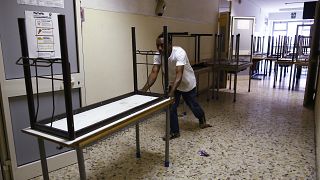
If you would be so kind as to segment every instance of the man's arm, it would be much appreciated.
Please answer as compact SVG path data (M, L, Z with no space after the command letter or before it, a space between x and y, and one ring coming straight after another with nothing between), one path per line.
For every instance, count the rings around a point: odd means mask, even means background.
M171 97L174 97L174 93L177 88L180 84L182 79L184 68L184 66L182 65L180 66L176 66L176 75L175 80L173 84L169 93L170 98Z
M144 86L141 90L144 91L146 91L153 85L157 78L160 68L160 64L154 64L152 68L152 70L145 85Z

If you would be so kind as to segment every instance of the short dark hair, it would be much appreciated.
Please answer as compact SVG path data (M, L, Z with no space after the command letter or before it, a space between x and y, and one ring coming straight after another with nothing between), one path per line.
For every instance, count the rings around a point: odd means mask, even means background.
M172 34L171 36L168 32L168 43L171 44L172 44ZM158 37L158 39L163 38L164 38L164 33L162 32Z

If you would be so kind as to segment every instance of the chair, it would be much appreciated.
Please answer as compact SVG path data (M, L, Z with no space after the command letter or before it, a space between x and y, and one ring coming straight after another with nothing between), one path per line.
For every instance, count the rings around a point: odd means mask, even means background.
M288 49L289 44L288 42L289 38L286 36L279 36L277 40L277 49L275 65L274 70L274 81L273 88L275 88L277 80L278 80L278 72L280 68L279 82L281 82L282 78L282 73L284 76L285 77L288 70L288 67L292 67L294 63L294 55L289 52ZM291 79L292 73L292 69L290 73L289 86L289 90L290 88Z
M294 65L295 65L292 83L292 90L294 90L296 84L300 78L302 69L303 67L308 68L309 62L309 58L311 46L310 44L311 40L311 36L303 36L299 35L298 37L296 51L295 57L295 61Z

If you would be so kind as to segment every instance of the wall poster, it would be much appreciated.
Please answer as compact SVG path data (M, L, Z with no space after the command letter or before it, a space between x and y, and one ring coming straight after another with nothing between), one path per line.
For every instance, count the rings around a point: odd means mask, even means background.
M51 7L64 8L64 0L17 0L17 3L20 4L31 5L38 6Z
M45 58L61 58L60 45L59 33L58 24L58 13L45 12L31 11L25 11L26 26L27 36L29 55L30 58L36 58L40 57Z

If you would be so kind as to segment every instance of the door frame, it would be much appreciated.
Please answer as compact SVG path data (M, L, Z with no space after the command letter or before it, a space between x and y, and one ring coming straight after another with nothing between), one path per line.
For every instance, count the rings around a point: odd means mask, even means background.
M248 17L242 16L232 16L231 31L232 34L234 34L235 28L234 24L236 19L239 20L243 19L244 20L253 20L252 29L252 30L251 34L254 35L256 22L255 19L257 19L253 16L246 16ZM250 55L251 51L250 53L251 49L247 50L249 51L244 50L240 51L242 50L239 51L239 55ZM240 36L240 40L241 42L241 38ZM230 40L231 42L231 39Z
M9 102L9 98L19 96L26 95L24 79L18 79L6 80L5 75L3 57L1 43L1 38L0 40L0 69L1 73L0 76L1 92L3 103L2 101L4 115L5 131L7 136L7 140L10 154L11 168L13 179L19 180L22 179L27 179L41 175L42 175L41 166L40 160L20 166L17 166L17 161L15 151L15 146L12 128L11 118L10 111ZM80 88L80 97L81 105L84 106L86 105L84 77L84 67L82 49L82 33L80 11L81 4L80 0L74 0L74 5L76 17L75 16L76 27L78 54L78 62L79 72L71 74L73 84L73 88ZM74 150L72 150L47 158L49 172L77 162L76 153ZM39 89L39 93L51 92L51 82L39 79L39 84L44 85ZM62 90L61 82L59 83L55 83L55 89ZM55 75L56 78L62 77L62 75ZM33 83L35 83L35 78L32 78Z

